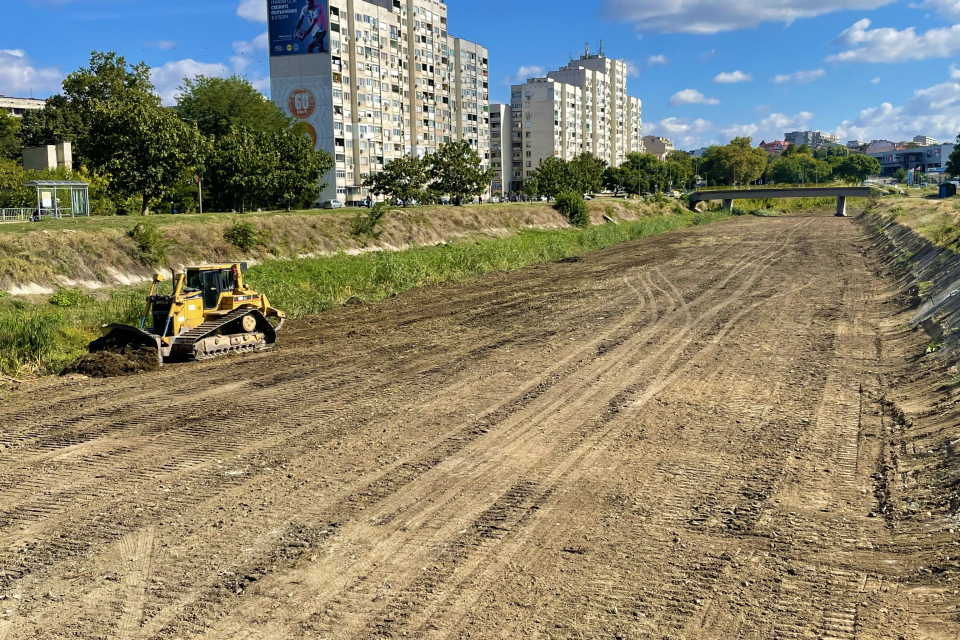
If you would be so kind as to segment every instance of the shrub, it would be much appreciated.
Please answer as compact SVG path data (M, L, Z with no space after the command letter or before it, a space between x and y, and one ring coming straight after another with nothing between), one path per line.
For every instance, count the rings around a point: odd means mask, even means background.
M49 300L50 304L59 307L73 307L93 300L92 297L79 290L73 289L68 289L61 287Z
M377 203L366 212L360 211L353 219L351 232L354 237L368 237L374 239L378 239L383 232L375 229L387 212L387 206L383 203Z
M167 259L167 252L172 245L172 241L166 238L163 233L155 223L149 222L139 222L127 233L137 245L141 253L141 260L148 265L155 265L164 263Z
M270 234L261 230L255 225L248 221L244 221L234 220L229 228L224 232L223 236L226 241L244 252L248 252L258 245L264 244Z
M588 208L581 194L570 192L564 192L556 196L554 207L560 213L567 216L572 225L580 227L585 227L590 225L590 218Z

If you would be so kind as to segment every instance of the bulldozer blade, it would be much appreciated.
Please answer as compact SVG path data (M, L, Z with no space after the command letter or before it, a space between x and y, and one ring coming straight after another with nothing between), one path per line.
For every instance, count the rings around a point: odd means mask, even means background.
M90 343L87 350L91 353L107 351L125 354L129 351L138 351L151 350L156 354L157 362L162 365L163 359L161 348L161 339L157 336L130 325L116 324L108 324L101 328L102 337Z

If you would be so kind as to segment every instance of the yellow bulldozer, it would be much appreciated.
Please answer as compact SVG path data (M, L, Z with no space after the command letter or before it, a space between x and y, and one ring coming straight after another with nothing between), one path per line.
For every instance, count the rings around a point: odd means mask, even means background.
M158 362L200 360L230 353L270 349L275 343L277 331L281 328L285 315L282 311L272 308L266 296L247 288L244 281L247 263L228 263L188 267L185 273L172 273L173 292L169 295L158 295L158 289L164 278L162 274L155 275L139 327L120 324L104 325L101 330L102 337L89 344L89 352L111 351L121 353L148 350L155 351Z

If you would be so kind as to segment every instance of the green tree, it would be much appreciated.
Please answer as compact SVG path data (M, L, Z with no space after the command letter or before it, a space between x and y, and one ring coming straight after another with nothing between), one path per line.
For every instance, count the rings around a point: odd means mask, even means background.
M242 213L248 204L264 203L276 192L273 178L278 169L280 160L269 135L240 128L232 128L228 134L216 140L213 150L206 163L204 174L207 178L211 189L215 208L224 209L229 208Z
M717 152L717 169L723 178L731 180L726 184L748 184L760 178L766 169L768 161L766 152L762 149L752 147L752 139L748 137L736 137L727 145L719 148ZM808 155L803 152L805 144L797 150L796 155Z
M774 182L786 184L819 183L826 181L832 174L832 167L827 161L817 160L810 156L804 155L794 155L786 157L781 157L772 161L767 168L766 173L767 178Z
M799 145L789 145L782 151L781 157L791 157L801 155L813 157L814 153L806 143Z
M101 105L135 101L149 105L160 106L160 101L150 80L150 67L143 62L135 65L128 64L125 58L113 52L100 52L94 51L91 55L89 66L81 68L67 76L62 85L63 93L48 99L44 109L35 112L29 111L24 115L22 138L24 146L40 146L66 140L73 142L73 153L76 164L85 164L90 157L88 150L102 131L93 128L94 112Z
M219 137L227 135L232 127L244 128L253 131L273 134L289 129L293 124L293 120L277 107L275 103L268 100L245 78L234 75L228 78L209 77L200 75L192 79L184 78L177 97L177 112L183 120L195 123L200 132L205 135Z
M0 111L0 158L16 160L21 156L22 148L19 135L21 126L20 119L10 115L5 111Z
M311 139L290 129L281 129L271 135L272 149L275 153L278 161L268 183L272 192L272 201L282 205L289 211L293 208L302 208L317 199L326 185L321 182L322 178L334 168L334 160L328 153L316 150Z
M90 118L90 129L98 133L87 141L87 152L91 165L97 170L110 176L111 188L117 193L128 197L138 195L142 197L141 215L147 215L153 202L164 197L187 172L191 172L199 165L205 149L205 141L194 126L183 122L170 110L160 107L157 100L150 97L132 99L93 102Z
M584 152L571 159L568 164L568 177L570 190L577 193L584 194L599 191L603 188L603 172L607 163L588 152Z
M660 161L656 155L645 153L628 153L624 162L621 166L629 180L625 180L627 191L638 195L645 192L666 191L669 181L666 163Z
M902 184L907 182L909 176L907 171L903 168L900 168L895 172L894 177L898 182Z
M531 172L528 182L534 180L536 187L536 193L527 195L545 196L549 198L554 198L562 192L571 190L570 170L567 162L563 159L556 156L548 156L540 160L536 169Z
M951 176L960 178L960 135L958 135L956 141L955 149L949 156L946 166L946 172L950 174Z
M881 171L881 166L879 160L871 156L861 155L854 155L843 159L834 169L834 174L849 184L860 184L867 178L872 175L878 175Z
M427 188L430 181L430 160L421 158L415 155L408 155L396 158L387 164L382 171L364 176L363 186L368 188L372 194L386 197L394 203L401 200L404 206L409 206L414 199L422 203L426 201L428 193Z
M480 156L467 141L441 143L436 153L430 155L429 159L435 179L429 188L437 194L449 195L458 206L468 199L482 195L489 185L496 172L492 169L482 170Z
M626 190L626 186L630 183L630 178L625 167L606 167L602 175L602 185L605 190L613 191L615 196L622 192Z

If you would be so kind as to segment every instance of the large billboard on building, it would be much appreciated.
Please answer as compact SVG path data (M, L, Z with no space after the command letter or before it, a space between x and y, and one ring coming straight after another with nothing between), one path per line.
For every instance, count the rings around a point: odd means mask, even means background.
M270 56L278 56L312 54L329 54L329 23L328 0L268 0L268 23Z

